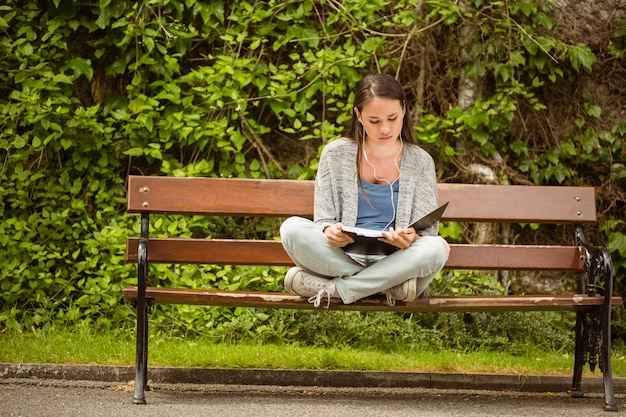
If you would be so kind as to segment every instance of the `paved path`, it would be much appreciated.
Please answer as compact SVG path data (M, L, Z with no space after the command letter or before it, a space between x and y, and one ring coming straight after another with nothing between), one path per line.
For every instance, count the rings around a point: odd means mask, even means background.
M505 391L481 391L414 388L345 388L289 387L237 385L175 384L157 384L145 395L149 404L141 406L132 404L132 385L109 382L0 378L0 417L23 416L61 417L172 416L296 417L303 416L344 417L416 416L427 417L457 416L468 417L486 416L513 417L597 417L626 416L626 397L618 393L620 411L613 413L602 411L603 400L601 394L593 393L582 399L574 399L565 393L532 393Z

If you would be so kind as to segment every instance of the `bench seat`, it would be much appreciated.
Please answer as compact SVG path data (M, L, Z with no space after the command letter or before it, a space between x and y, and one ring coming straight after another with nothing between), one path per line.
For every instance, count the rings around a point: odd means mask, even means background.
M328 309L344 311L383 311L406 312L494 312L517 311L577 311L594 306L601 307L604 302L604 297L592 296L585 294L560 294L556 295L544 295L448 296L434 296L407 303L399 301L392 307L387 305L383 296L366 298L349 304L333 301ZM146 287L146 299L152 304L177 304L261 308L301 309L318 310L307 299L287 293L265 292L227 291L177 288ZM126 287L123 292L125 300L132 301L137 299L137 287ZM613 306L622 305L622 297L613 296L612 301Z

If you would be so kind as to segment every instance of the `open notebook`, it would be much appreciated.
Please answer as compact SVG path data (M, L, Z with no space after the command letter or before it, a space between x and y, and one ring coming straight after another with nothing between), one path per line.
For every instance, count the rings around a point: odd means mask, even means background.
M384 242L378 240L382 235L382 231L353 227L344 226L342 231L352 237L356 241L348 245L343 249L347 252L362 254L378 254L387 255L393 253L397 248ZM411 225L418 233L439 221L447 207L449 202L445 202L436 209L422 217Z

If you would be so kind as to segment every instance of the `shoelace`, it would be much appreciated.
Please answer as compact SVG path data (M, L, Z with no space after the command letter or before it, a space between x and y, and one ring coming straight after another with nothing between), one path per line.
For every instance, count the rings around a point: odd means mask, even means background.
M385 293L387 304L390 306L395 306L396 302L396 299L391 295L391 291L387 290L383 292Z
M316 296L313 296L308 299L308 302L313 304L317 309L321 305L321 301L324 296L328 297L327 298L327 302L326 309L330 308L330 305L335 286L332 282L325 287L319 290Z
M396 302L396 300L392 293L391 289L383 292L385 294L387 303L390 306L395 306ZM421 294L416 297L416 299L419 299L428 298L429 293L427 287ZM407 301L411 301L409 300L404 300Z

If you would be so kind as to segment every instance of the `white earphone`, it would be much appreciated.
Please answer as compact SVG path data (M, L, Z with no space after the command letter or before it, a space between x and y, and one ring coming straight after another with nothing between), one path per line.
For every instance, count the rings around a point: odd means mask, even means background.
M396 181L392 182L384 178L382 179L377 176L376 166L370 162L367 156L365 149L363 149L363 157L366 162L373 170L374 177L377 181L381 182L385 182L388 184L390 191L390 200L393 212L393 216L391 220L387 223L383 229L383 231L389 228L391 224L395 221L396 217L396 209L394 200L393 189L393 185ZM398 165L397 159L403 149L404 145L401 135L399 138L402 145L397 153L394 158L394 163L399 175L400 173L400 169Z

